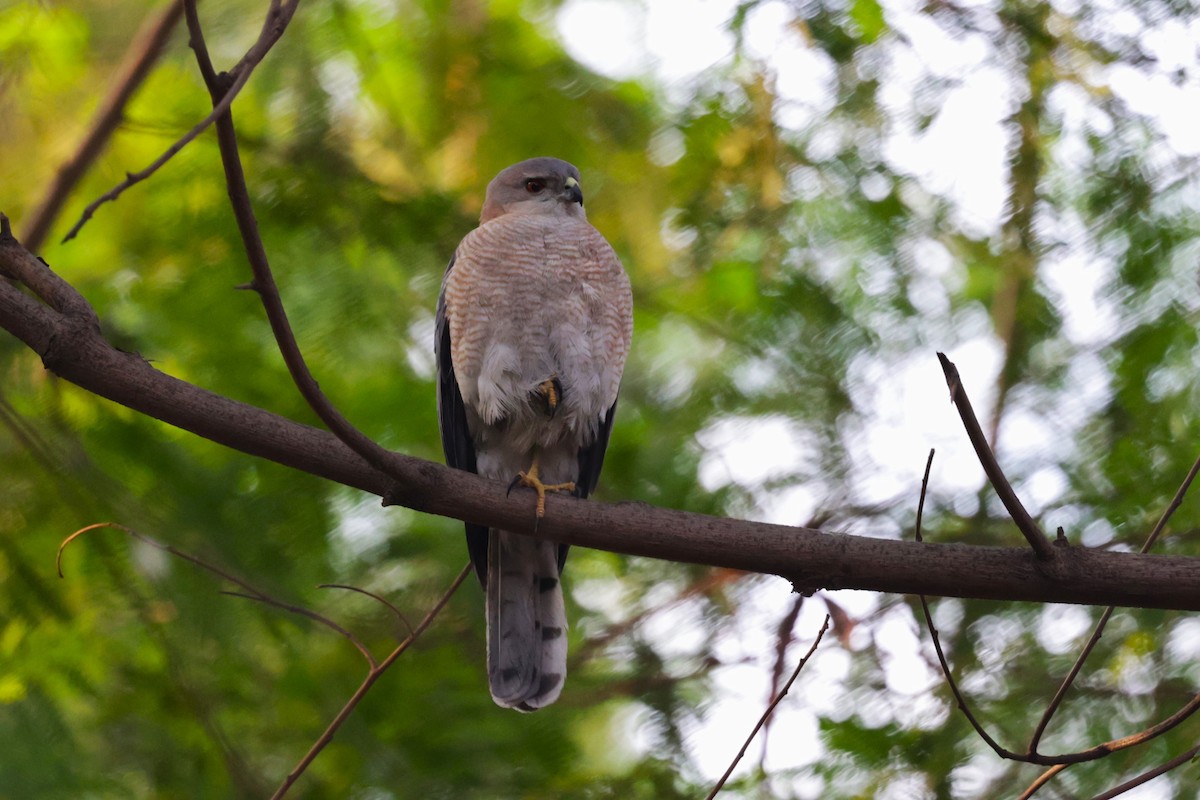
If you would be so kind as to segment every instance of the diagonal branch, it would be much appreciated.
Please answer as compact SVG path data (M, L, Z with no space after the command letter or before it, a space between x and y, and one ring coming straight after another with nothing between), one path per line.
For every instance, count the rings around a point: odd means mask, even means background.
M97 110L89 128L76 150L68 160L61 165L41 201L33 211L25 229L24 240L31 250L38 250L70 194L102 151L123 118L125 107L149 74L182 15L182 0L170 0L169 4L145 22L135 35L116 73L117 77Z
M160 372L142 357L116 349L78 315L54 310L5 281L0 281L0 325L35 351L53 373L93 393L223 445L368 492L413 509L565 543L629 554L784 576L802 591L843 588L940 596L1200 610L1200 559L1063 548L1056 553L1056 569L1068 578L1050 575L1028 549L889 540L884 536L832 535L809 529L689 513L634 503L612 504L554 496L547 500L547 514L535 531L527 497L505 496L505 484L399 453L387 453L388 478L330 434L213 393ZM20 246L0 216L0 273L14 274L18 264L49 272L48 268ZM65 281L60 290L72 298L71 307L87 302Z
M1071 765L1059 764L1050 767L1041 773L1015 800L1028 800L1060 773L1067 769Z
M1142 785L1159 776L1186 763L1200 755L1200 746L1195 746L1158 766L1139 775L1107 791L1095 796L1091 800L1109 800Z
M271 800L283 798L291 787L317 756L332 740L337 731L371 688L387 670L421 635L435 619L473 569L469 562L460 571L443 594L408 637L403 641L382 661L377 666L373 664L366 677L358 688L306 754L288 774L272 796Z
M1052 544L1026 510L1005 476L996 459L979 424L961 381L957 368L943 353L939 352L938 357L943 369L953 402L958 410L965 429L985 473L1009 514L1040 560L1051 561L1056 554Z
M282 35L297 8L299 0L272 0L258 38L231 72L232 82L219 103L215 105L212 112L172 145L152 163L138 172L128 173L126 179L92 202L84 210L80 218L64 237L63 242L73 239L101 205L116 199L127 189L151 176L204 131L220 116L229 109L234 99L246 84L254 70Z
M760 717L729 766L708 795L706 800L713 800L723 787L755 737L779 704L787 694L793 684L805 666L816 651L829 627L830 623L830 616L826 615L823 623L813 643L798 663L787 681Z

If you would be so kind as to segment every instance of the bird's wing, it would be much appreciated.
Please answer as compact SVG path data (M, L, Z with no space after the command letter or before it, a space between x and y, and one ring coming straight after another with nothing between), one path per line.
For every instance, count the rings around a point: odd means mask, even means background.
M442 443L447 464L451 467L473 473L477 472L475 447L468 426L463 398L455 374L451 356L451 333L445 305L445 280L439 296L435 319L435 352L438 379L437 390L438 414ZM469 554L481 583L486 583L488 534L487 526L465 523ZM451 258L446 271L447 276L454 265L455 259Z
M602 419L595 438L581 447L578 453L578 475L574 494L581 498L587 498L596 488L610 437L618 401L614 401Z
M595 439L579 448L578 455L578 471L573 494L585 500L597 486L612 428L618 401L614 401L601 421ZM558 569L562 572L569 550L569 545L561 544L558 551Z

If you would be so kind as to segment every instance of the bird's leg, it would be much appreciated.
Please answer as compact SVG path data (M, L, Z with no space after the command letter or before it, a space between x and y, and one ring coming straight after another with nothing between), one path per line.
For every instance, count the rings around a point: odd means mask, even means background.
M563 397L563 386L558 376L553 376L539 384L530 394L542 405L547 416L553 418L557 412Z
M538 497L536 511L537 518L542 518L545 514L545 501L547 492L567 492L574 491L576 487L575 482L568 482L556 484L545 484L538 477L540 453L536 448L533 453L531 465L527 472L523 471L518 473L509 486L509 492L518 485L533 488L537 493Z

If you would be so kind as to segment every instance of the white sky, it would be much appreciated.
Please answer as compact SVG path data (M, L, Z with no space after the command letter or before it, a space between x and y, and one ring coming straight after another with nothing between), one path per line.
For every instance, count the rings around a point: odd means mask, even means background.
M893 121L883 154L894 170L915 177L926 191L952 201L957 226L980 237L995 233L1002 220L1006 192L1008 139L1000 123L1019 101L1002 71L988 60L992 45L982 33L951 37L919 10L917 0L882 0L888 25L908 40L909 46L889 46L880 101ZM557 16L558 33L571 55L597 72L615 78L651 76L667 87L667 98L681 103L705 70L729 58L734 40L724 26L738 4L733 0L568 0ZM939 367L931 353L920 353L895 364L867 360L847 367L877 392L862 411L868 421L862 444L860 495L872 501L916 493L928 448L938 449L931 484L941 494L971 494L982 484L982 473L951 407ZM722 642L718 653L729 666L715 671L715 701L687 741L708 779L718 778L765 707L776 624L792 601L786 582L769 580L756 589L738 612L737 634ZM1101 23L1139 38L1143 48L1160 61L1157 72L1116 65L1088 79L1102 85L1158 127L1170 147L1181 154L1200 154L1199 16L1188 23L1169 22L1147 30L1114 0ZM818 124L832 102L833 64L786 25L793 14L782 2L766 2L752 10L745 27L747 52L773 70L780 99L779 124L798 129ZM707 455L699 477L709 489L735 480L750 489L802 465L806 436L785 419L723 419L698 435ZM853 655L828 639L774 716L767 765L779 770L811 763L822 756L815 716L846 700L845 683ZM858 712L910 722L915 709L935 714L927 690L941 681L919 654L929 646L904 606L889 611L869 630L888 660L886 676L898 706ZM1083 252L1064 252L1047 259L1040 272L1062 313L1067 335L1077 344L1097 343L1111 335L1115 316L1099 295L1107 266ZM962 367L962 379L981 419L987 420L1002 352L989 331L945 350ZM1063 433L1038 416L1017 411L1007 417L1001 436L1009 455L1032 457ZM821 498L811 487L798 486L780 493L757 492L760 519L792 523L807 518ZM1045 646L1071 640L1089 625L1085 610L1049 606L1037 631ZM1060 416L1079 419L1107 397L1103 366L1084 360L1078 368L1081 390ZM931 75L951 81L929 126L918 131L908 110L928 100L915 96L918 84ZM1020 488L1034 507L1053 501L1065 485L1060 473L1043 469ZM797 626L791 664L808 648L825 612L820 601L806 601ZM1067 89L1050 97L1068 129L1088 116L1088 99ZM689 638L687 627L671 617L655 624L653 640L666 651ZM837 592L830 595L856 617L876 610L880 596L863 592ZM994 760L985 757L961 772L963 792L994 770ZM1062 160L1081 157L1083 150L1067 133L1057 147ZM1167 796L1152 784L1124 796L1141 800ZM735 775L758 763L760 742L755 742ZM820 797L819 784L791 786L801 797ZM933 252L925 263L932 269L946 268L947 254ZM1180 652L1194 652L1200 645L1188 641L1172 643ZM912 787L896 787L896 795L914 796ZM1060 0L1060 12L1070 13L1071 0ZM1187 69L1189 77L1181 81L1170 73Z

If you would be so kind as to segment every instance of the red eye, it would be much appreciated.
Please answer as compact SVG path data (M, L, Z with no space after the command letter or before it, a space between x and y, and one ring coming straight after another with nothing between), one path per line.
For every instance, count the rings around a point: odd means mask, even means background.
M525 183L525 187L528 192L532 194L536 194L539 193L545 189L546 183L544 179L533 178L535 179L528 179Z

